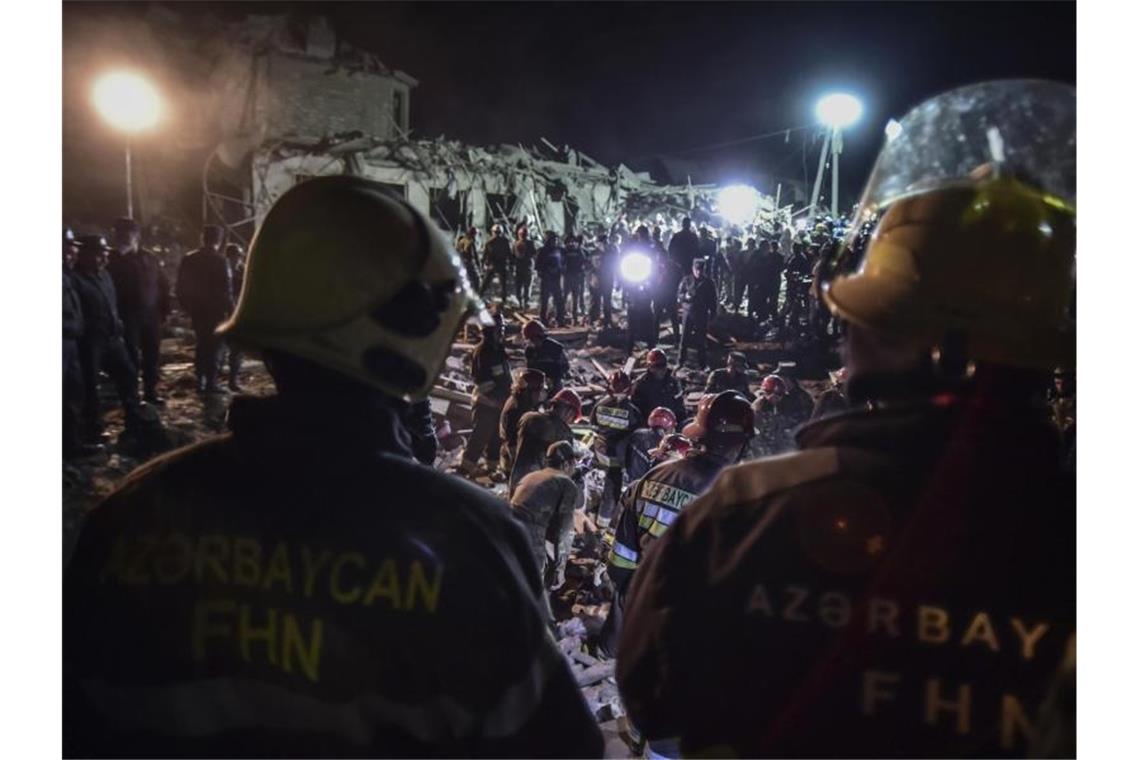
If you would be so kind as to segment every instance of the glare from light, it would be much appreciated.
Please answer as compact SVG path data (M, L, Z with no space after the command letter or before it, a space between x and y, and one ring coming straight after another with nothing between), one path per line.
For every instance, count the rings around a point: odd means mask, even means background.
M888 122L884 130L888 141L892 141L900 135L902 131L902 125L896 120L891 118Z
M639 284L645 282L650 276L652 272L652 261L647 254L638 251L634 251L625 255L620 262L620 272L623 279L632 284Z
M717 205L720 215L731 224L739 226L752 222L757 215L760 205L760 194L753 188L746 185L734 185L723 188L717 195Z
M101 116L114 128L131 133L148 129L157 124L161 116L162 107L159 95L153 85L137 73L126 71L115 71L104 75L95 83L92 93L94 105Z
M863 115L863 104L855 97L847 93L834 93L821 98L816 107L816 116L822 124L837 129L844 129L852 125Z

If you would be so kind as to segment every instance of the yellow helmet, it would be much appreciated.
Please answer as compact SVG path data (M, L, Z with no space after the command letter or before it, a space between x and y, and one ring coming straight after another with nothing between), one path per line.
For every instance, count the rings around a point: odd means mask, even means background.
M830 310L867 329L926 346L939 347L952 338L968 359L1010 366L1047 369L1075 361L1075 328L1069 312L1074 285L1075 221L1075 100L1073 89L1052 83L1011 81L984 84L952 91L921 105L902 121L902 134L885 145L853 225L856 235L862 223L879 217L856 271L824 282L821 292ZM1038 163L1048 165L1044 172L1035 171Z
M290 189L274 203L252 242L242 293L233 317L218 330L241 345L299 356L407 401L426 397L447 355L453 337L467 316L482 309L458 258L438 228L413 207L391 196L380 184L354 175L313 178Z

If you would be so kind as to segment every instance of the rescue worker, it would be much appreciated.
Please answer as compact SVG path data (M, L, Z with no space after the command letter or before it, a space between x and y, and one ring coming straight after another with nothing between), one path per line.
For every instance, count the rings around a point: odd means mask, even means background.
M529 238L529 231L526 225L519 225L516 231L516 239L512 247L514 268L515 290L519 308L523 310L529 308L533 267L533 263L537 255L535 245Z
M601 755L601 734L545 625L543 592L524 532L493 495L413 461L397 416L407 400L428 394L461 322L479 305L448 242L430 220L368 179L345 175L313 178L286 191L267 213L251 249L249 282L225 336L261 352L279 393L271 397L234 399L229 434L177 451L138 470L89 515L63 583L63 716L64 756L226 756Z
M813 421L825 416L841 413L851 408L851 404L846 393L847 371L846 367L842 367L837 370L829 372L831 386L822 392L816 400L813 409L810 420Z
M769 456L785 453L795 447L794 432L801 422L793 409L794 402L790 399L784 379L777 375L771 373L762 379L753 407L757 431L750 447L750 458Z
M646 427L634 431L629 439L625 461L625 471L631 483L643 477L656 462L656 455L661 453L660 445L665 438L674 433L677 423L676 417L670 409L660 406L653 409L646 418Z
M463 454L460 466L462 472L470 477L479 474L478 464L481 457L485 458L486 473L495 473L499 468L501 442L499 438L499 426L503 407L510 393L512 383L511 370L503 340L503 322L501 314L496 311L492 314L493 323L482 328L481 339L471 354L471 375L476 385L472 399L473 419L473 429Z
M538 312L538 319L553 324L556 318L559 327L565 327L565 306L561 282L565 270L563 248L558 244L557 235L552 231L547 231L544 242L535 259L535 269L539 278L540 298ZM553 313L547 312L547 304L552 301L554 308Z
M684 365L688 349L697 350L699 367L707 369L707 336L708 326L717 309L717 294L716 287L711 279L705 275L706 266L704 259L695 259L690 274L686 276L679 287L678 296L683 315L682 333L679 346L677 363L679 367Z
M496 224L492 226L491 236L485 244L482 254L484 270L482 286L480 293L485 297L490 290L492 281L497 278L500 284L500 297L502 301L506 300L508 291L507 272L512 253L510 243L504 235L501 225ZM526 304L519 304L524 309Z
M784 263L771 241L764 240L759 243L759 247L749 266L748 277L749 281L748 290L749 315L762 322L775 323L778 313L778 299Z
M574 512L583 506L583 491L573 479L577 460L573 445L565 441L557 441L549 446L545 455L545 467L527 475L520 481L510 500L513 514L526 530L535 562L546 589L560 588L565 581L565 570L574 536ZM547 540L554 546L554 558L549 562L546 546Z
M734 312L739 312L741 307L748 284L750 273L759 254L756 238L748 237L745 247L732 250L729 256L729 266L732 273L732 284L730 304Z
M747 372L747 358L742 352L734 351L729 353L726 367L715 370L709 374L704 390L704 394L715 394L728 390L736 391L751 401L754 398L749 386L749 380Z
M814 408L814 400L809 392L800 385L797 377L799 373L797 362L792 361L779 361L773 374L780 378L783 382L786 399L785 410L796 426L808 421Z
M234 303L238 300L244 283L245 269L245 252L241 244L231 243L225 246L225 256L230 266L232 281L232 288ZM228 354L229 375L228 388L234 392L240 392L240 371L242 366L243 356L240 348L231 344L227 344Z
M602 530L609 525L622 490L628 439L644 423L644 414L630 398L631 383L628 374L621 370L615 370L608 378L608 394L596 402L591 412L590 423L594 430L594 459L605 472L606 479L599 506L597 524Z
M477 291L481 291L479 272L480 266L477 244L478 230L474 227L469 227L464 234L459 235L456 242L456 250L459 255L470 284Z
M121 217L113 225L113 249L106 269L114 283L119 313L124 329L124 342L133 364L141 370L144 398L149 403L161 405L157 387L159 377L160 349L162 326L170 310L170 286L162 263L156 255L140 246L141 233L137 220Z
M103 237L98 235L83 235L78 240L78 253L71 281L78 299L83 321L83 332L79 342L79 354L83 380L83 437L86 443L102 443L103 425L99 403L98 384L100 372L105 371L112 380L128 424L138 419L139 406L137 370L130 358L123 339L123 326L117 310L117 299L113 283L105 268L111 248Z
M541 469L544 456L550 445L558 441L574 442L574 435L570 427L581 415L581 400L573 390L567 388L561 390L552 397L549 409L543 412L533 411L523 415L519 422L517 436L518 440L510 475L509 494L513 494L519 482L529 473Z
M73 231L65 226L62 237L63 288L62 293L62 351L63 385L62 423L63 433L63 455L65 459L97 454L101 447L83 443L81 424L84 406L84 376L81 359L80 343L85 331L82 306L73 281L74 271L78 248Z
M510 396L506 401L501 412L499 424L499 437L501 441L500 465L504 473L509 473L512 469L517 443L518 426L522 416L529 412L538 410L547 397L545 375L540 370L525 369L518 373L513 383Z
M563 294L570 305L568 309L564 306L564 312L569 310L572 324L577 324L585 316L586 308L584 301L584 290L586 270L586 258L581 246L581 238L571 235L566 237L566 246L564 254Z
M522 333L526 344L524 353L527 368L541 370L547 379L551 393L557 393L562 387L564 379L569 370L569 362L563 345L547 335L545 327L540 320L529 320L523 327Z
M635 405L641 410L665 407L672 411L677 421L683 420L686 416L684 401L684 393L680 383L669 366L665 351L655 348L647 352L646 357L647 371L633 383L631 397Z
M601 324L607 327L613 327L612 312L613 308L612 299L615 272L617 267L618 251L617 246L610 242L608 234L604 231L597 234L597 244L591 257L591 263L593 270L591 280L589 318L592 324L598 324L598 319L602 320Z
M799 452L730 468L687 509L644 558L630 590L617 665L617 682L632 721L653 743L670 740L683 755L850 757L1025 757L1032 746L1032 725L1076 630L1075 479L1056 463L1056 437L1038 395L1053 366L1075 366L1075 325L1069 315L1075 247L1076 94L1072 87L1048 82L1007 80L964 87L922 104L901 120L901 134L884 145L851 228L877 216L875 235L822 289L828 307L845 320L850 397L875 405L815 422L798 433Z
M694 420L684 428L683 434L694 446L683 458L663 463L653 468L625 491L607 571L614 585L614 599L600 636L599 650L610 657L616 652L630 583L646 550L663 535L689 503L705 491L720 471L738 460L753 431L752 410L746 399L731 391L703 397Z
M223 253L225 230L217 225L206 225L202 233L202 247L189 253L182 259L177 280L177 297L190 317L196 338L195 361L196 382L199 393L217 392L217 376L223 342L215 331L233 310L232 274Z
M668 244L668 254L676 270L682 278L692 267L692 262L701 255L700 248L700 242L696 234L691 229L691 219L686 216L681 220L681 230L674 234Z

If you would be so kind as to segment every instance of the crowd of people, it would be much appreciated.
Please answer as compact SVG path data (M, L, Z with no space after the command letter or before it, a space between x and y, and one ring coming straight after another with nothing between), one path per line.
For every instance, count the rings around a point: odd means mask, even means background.
M611 658L635 740L650 756L1021 756L1069 749L1040 745L1072 722L1075 629L1075 343L1070 325L1075 247L1075 188L1038 183L993 161L886 202L846 266L835 265L838 225L812 229L810 245L783 227L770 239L723 242L685 221L667 241L640 224L628 241L603 231L590 246L549 233L537 248L522 225L511 242L497 225L482 246L470 230L454 245L419 211L362 176L320 177L298 184L276 201L255 238L248 282L237 301L221 234L207 228L201 249L183 258L175 290L199 337L195 372L203 394L216 388L221 344L260 352L278 393L232 400L228 434L167 455L132 475L88 517L64 583L64 753L88 755L393 755L600 756L602 737L553 638L549 592L563 583L575 529L588 523L606 535L612 603L585 656ZM129 418L162 399L137 381L150 325L125 326L169 312L168 284L127 235L119 251L133 274L118 286L103 239L65 236L65 371L70 350L84 378L105 369ZM730 352L691 412L677 375L691 349L706 366L708 321L722 308L742 311L772 329L830 334L841 323L845 365L814 400L788 362L751 383L747 355ZM507 499L420 462L425 400L466 321L482 330L471 356L472 426L459 470L507 483ZM608 323L624 309L628 354L643 366L610 372L604 395L590 403L568 384L568 353L547 327L583 318ZM996 99L983 124L1004 123L1035 111L1002 107L1038 98L1076 113L1071 87L1013 82L1018 99ZM523 327L525 366L511 366L502 316L512 300L533 315ZM656 340L666 322L677 339L674 362ZM79 441L90 446L92 409L82 407ZM1018 160L1049 144L1051 163L1062 141L1035 140ZM942 111L937 98L912 118L935 119ZM888 143L884 153L908 150L905 137Z

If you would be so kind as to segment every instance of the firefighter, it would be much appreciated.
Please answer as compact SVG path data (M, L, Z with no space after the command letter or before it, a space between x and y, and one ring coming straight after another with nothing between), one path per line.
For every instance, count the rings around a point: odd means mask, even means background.
M524 369L518 374L513 383L510 395L503 406L499 423L499 437L501 442L500 465L504 473L509 473L512 468L517 442L518 426L522 416L529 412L538 410L540 406L546 399L546 377L540 370Z
M1053 367L1075 367L1075 324L1070 311L1076 236L1076 92L1051 82L1005 80L960 88L922 104L901 120L901 134L884 145L851 228L876 218L875 234L822 288L827 306L845 321L850 396L874 405L817 421L799 432L797 453L734 466L719 477L643 558L627 598L616 674L630 719L649 739L686 755L849 757L1025 757L1032 744L1032 726L1076 629L1075 478L1056 462L1057 437L1039 397Z
M487 473L495 473L499 468L500 449L499 426L502 410L511 390L511 371L503 341L503 321L500 313L496 311L492 315L493 323L482 328L481 339L471 354L471 374L476 385L472 398L473 420L473 429L462 457L460 468L465 475L474 476L479 473L478 463L481 457L485 458Z
M124 329L124 342L134 365L141 370L144 399L149 403L159 405L163 403L158 394L157 387L159 375L161 333L163 324L170 311L170 286L162 263L156 255L140 246L141 233L137 220L121 217L113 225L113 249L106 268L114 283L119 313Z
M749 386L747 370L747 358L742 352L734 351L729 353L726 367L715 370L708 376L704 393L709 394L715 394L727 390L735 390L750 400L754 397Z
M537 567L547 589L556 589L564 584L565 570L574 536L574 511L583 507L583 491L573 479L577 461L573 445L564 440L550 444L546 452L544 468L528 474L520 481L510 500L513 514L526 529ZM546 545L547 540L554 546L554 559L548 563Z
M492 228L492 234L485 244L482 255L484 269L482 287L480 292L485 297L490 290L492 281L497 278L500 284L500 297L502 301L506 301L508 290L507 270L512 254L511 245L504 235L501 225L495 224Z
M656 457L664 453L659 447L663 440L674 433L677 423L674 413L668 408L660 406L653 409L646 418L646 426L637 430L630 436L625 461L625 470L630 483L639 479L656 463Z
M540 300L539 302L538 317L541 321L553 323L556 318L558 327L565 327L565 305L562 287L562 277L565 272L565 259L563 249L558 243L557 234L547 230L544 241L535 258L535 269L539 277ZM547 303L553 301L553 313L547 312Z
M479 274L480 264L477 245L478 230L474 227L469 227L465 233L458 236L456 243L456 250L459 255L470 284L477 291L481 291Z
M788 393L784 379L777 375L771 374L762 378L753 407L757 432L751 443L749 454L751 458L781 454L791 450L795 447L794 433L800 422L794 412L793 403Z
M515 284L515 291L519 309L525 310L529 308L533 268L533 264L537 254L534 243L529 238L529 231L525 224L520 224L516 230L516 239L512 247Z
M683 458L663 463L653 468L625 491L607 570L615 588L614 602L603 628L599 647L603 654L615 653L630 583L645 551L663 535L689 503L705 491L720 471L738 460L753 431L753 413L748 401L731 390L701 399L695 419L682 432L694 446Z
M569 370L569 362L563 345L547 335L545 327L540 320L530 320L524 326L522 332L526 343L525 352L526 368L539 370L546 376L551 393L557 393L562 387L564 379Z
M571 324L579 324L581 319L585 317L586 309L584 301L584 289L586 270L586 258L581 246L581 238L570 234L566 239L566 247L564 253L565 272L563 278L563 291L565 299L570 305ZM564 311L568 310L564 305Z
M594 459L605 470L606 478L598 512L598 526L603 529L609 525L621 493L627 452L626 447L630 437L644 422L644 414L630 398L631 383L628 374L621 370L615 370L608 378L608 394L596 402L591 412L590 422L595 432Z
M678 290L678 297L683 314L683 322L677 362L679 367L684 365L688 349L693 349L697 351L700 368L707 368L707 336L708 326L717 309L717 293L715 284L705 273L706 266L703 259L695 259L691 269L691 275L687 275L681 283Z
M683 420L686 416L683 389L669 366L665 352L655 348L646 353L647 371L634 382L631 393L632 400L641 410L665 407L672 411L677 421Z
M545 412L533 411L523 415L519 422L517 436L518 441L510 474L509 493L513 494L522 478L531 472L541 469L544 456L550 445L558 441L574 442L574 434L570 427L581 415L581 400L573 390L567 388L561 390L552 397L549 408Z
M63 753L67 756L226 756L601 755L599 731L545 625L543 591L525 533L497 500L481 489L413 461L398 418L406 403L429 393L460 323L481 306L447 240L429 219L372 180L343 175L314 178L288 189L267 213L250 250L249 284L223 334L263 355L278 394L234 399L229 434L180 450L138 470L89 515L63 583Z
M814 408L814 401L811 395L798 381L799 368L795 361L779 361L773 374L780 378L783 382L786 398L784 410L797 425L808 421Z
M181 260L177 281L177 297L190 317L196 338L195 361L196 382L199 393L212 393L217 391L217 377L223 344L215 329L231 314L234 306L231 269L223 254L225 229L214 224L203 227L201 248L191 252Z

